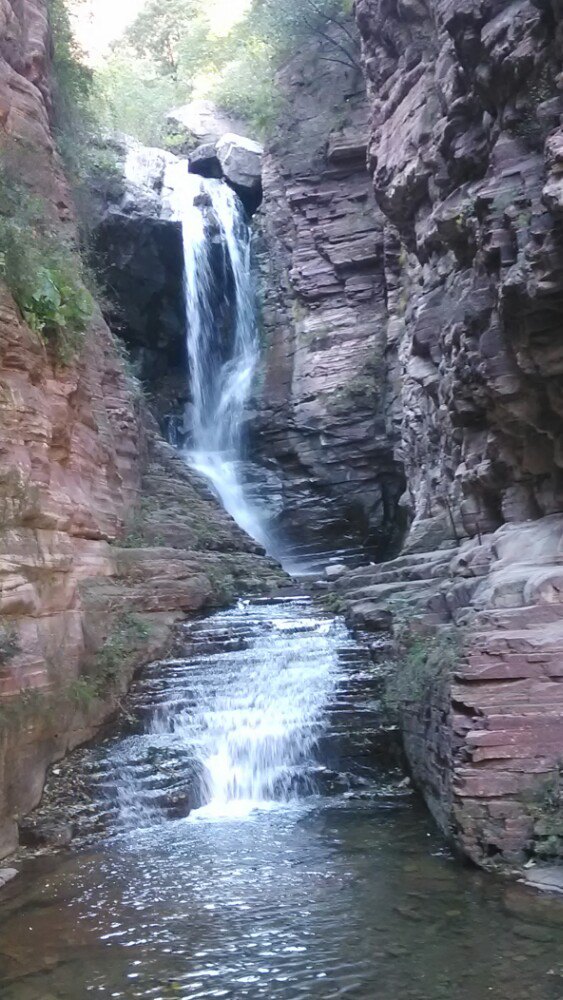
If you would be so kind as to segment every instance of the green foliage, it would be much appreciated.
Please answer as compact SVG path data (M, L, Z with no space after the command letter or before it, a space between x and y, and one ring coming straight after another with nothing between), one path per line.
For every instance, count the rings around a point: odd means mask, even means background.
M125 661L145 643L150 634L150 626L141 616L124 611L115 618L111 631L103 646L94 659L91 671L50 692L34 689L24 690L0 706L0 729L17 728L39 719L60 718L61 707L86 711L98 700L105 697L122 670ZM8 629L0 628L0 664L4 649L8 650L5 659L18 654L19 649L15 636Z
M104 686L118 677L122 669L124 660L128 658L150 635L150 626L141 616L128 612L124 612L118 615L105 642L94 658L94 675L99 685Z
M224 571L211 566L208 566L205 571L213 589L212 599L214 605L222 607L230 605L235 601L236 595L233 578Z
M413 710L426 701L440 697L459 660L462 642L461 634L457 628L446 628L433 632L423 631L410 624L406 624L396 630L397 655L390 664L385 686L384 703L391 715L398 717L406 710Z
M343 614L346 609L346 603L342 596L334 592L330 592L321 598L322 603L326 609L335 614Z
M284 113L284 102L276 87L275 78L276 71L283 61L299 50L311 37L325 41L326 56L320 57L359 70L358 45L356 35L349 29L351 5L347 0L283 0L258 0L242 23L235 28L224 44L220 69L210 89L211 96L219 106L249 122L259 134L267 134Z
M69 683L66 689L66 696L73 706L81 710L87 710L98 700L101 694L101 690L99 682L89 677L79 677Z
M11 291L28 325L54 348L58 360L67 364L76 350L93 312L93 302L82 281L82 266L78 253L65 243L49 222L42 201L33 198L14 175L14 166L10 155L3 152L0 162L0 186L4 195L0 212L0 275Z
M540 859L563 860L563 763L559 763L551 776L539 790L524 798L527 810L533 821L533 836L532 853Z
M32 196L22 182L30 154L24 143L4 143L0 153L0 186L3 196L0 211L0 275L11 291L28 325L52 347L58 361L68 363L76 351L93 312L93 300L83 284L82 264L77 249L65 241L42 200ZM67 170L73 178L80 173L79 161L87 145L84 134L89 122L88 112L92 86L92 74L83 64L73 38L67 11L63 0L51 0L49 11L53 35L54 109L54 130Z
M5 625L0 625L0 667L19 654L21 650L17 633L15 629L11 626Z
M85 56L74 38L67 8L67 0L50 0L49 13L53 38L54 118L53 132L65 169L66 176L71 186L77 212L80 248L86 256L89 252L93 223L97 217L97 207L93 192L111 184L118 177L118 157L110 143L101 140L101 133L110 116L106 96L92 70L85 62Z
M297 3L293 0L259 0L254 5L251 19L255 21L258 32L264 38L269 38L275 51L282 56L289 56L298 49L300 43L311 37L323 37L328 41L331 51L351 67L358 67L357 54L357 41L348 27L347 22L352 12L352 4L347 0L301 0Z
M226 63L215 76L210 86L210 97L225 111L248 122L259 135L267 134L278 120L283 108L283 99L273 85L274 63L274 50L268 42L251 35L239 49L237 57Z
M130 517L125 527L125 534L121 537L117 537L113 544L120 548L133 548L133 549L146 547L149 543L145 534L145 506L142 502L140 509L137 509Z
M116 49L97 74L97 85L103 96L102 109L103 123L109 129L123 132L136 138L147 145L166 146L170 129L166 121L166 115L175 106L182 104L190 97L191 87L182 81L160 72L157 65L149 59L138 56L127 46Z
M351 29L351 0L255 0L247 16L225 36L213 34L205 0L147 0L144 7L97 76L101 91L106 95L106 119L111 126L131 134L147 144L174 146L174 135L167 141L166 112L190 98L195 90L212 98L225 111L248 122L259 133L268 132L283 113L283 104L275 85L275 71L291 53L298 51L307 38L316 37L325 41L326 59L355 69L359 66L357 37ZM176 143L181 146L182 138L177 135Z
M0 705L0 732L4 729L21 727L37 716L43 717L52 712L53 704L43 691L36 689L28 689L11 698Z
M194 61L200 65L196 57L197 47L202 46L202 59L207 58L209 32L202 16L202 4L197 0L147 0L144 7L125 34L126 41L140 58L152 60L161 72L176 78L186 51L190 52L190 40L195 39L195 45L192 54Z
M52 70L55 83L54 92L54 130L59 150L63 158L67 172L72 179L81 179L84 172L90 137L97 132L94 96L94 78L91 69L85 64L84 55L74 38L65 0L50 0L49 13L53 42L53 55Z

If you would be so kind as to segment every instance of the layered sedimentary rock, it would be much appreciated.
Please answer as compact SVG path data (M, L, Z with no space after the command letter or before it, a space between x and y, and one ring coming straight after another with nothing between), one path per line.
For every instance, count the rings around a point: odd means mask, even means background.
M563 737L563 616L560 609L563 590L563 515L551 515L525 524L507 524L493 533L452 548L405 554L392 561L342 574L332 586L346 606L352 624L378 632L408 627L421 630L415 658L406 663L399 657L394 670L404 675L400 683L404 700L400 714L405 746L417 783L440 826L453 837L460 849L479 864L495 859L522 862L528 855L556 856L563 851L563 842L556 800L546 808L548 789L557 787ZM454 660L443 673L428 672L416 659L443 633L455 637Z
M439 822L474 860L521 859L532 853L554 857L563 852L557 803L545 806L548 787L558 786L563 732L562 546L562 387L563 249L561 245L561 40L563 12L558 3L484 0L461 4L443 0L358 0L356 7L372 109L368 155L377 203L384 217L388 403L385 425L408 484L402 501L412 526L399 559L344 575L335 585L349 606L352 621L378 629L417 611L426 627L459 624L461 648L449 682L431 685L418 706L412 697L402 716L406 747L415 776Z
M408 505L415 521L442 516L446 525L452 508L462 534L486 533L503 523L541 516L562 509L563 352L558 330L563 304L563 264L559 222L561 9L547 2L481 0L460 5L446 0L389 3L378 0L358 0L357 18L364 42L365 63L372 100L369 158L377 201L387 218L389 333L389 352L396 352L400 383L398 415L401 425L399 451L408 479Z
M107 159L107 166L92 178L93 196L92 216L94 264L106 290L104 314L112 329L124 341L137 372L155 394L168 395L166 387L170 386L181 392L180 383L185 381L186 357L185 305L183 283L183 246L181 224L172 218L166 174L179 162L176 157L164 151L144 146L128 138L104 140L99 157ZM184 385L184 399L188 390Z
M318 549L350 548L362 543L381 552L390 551L400 535L397 502L403 488L400 470L394 460L385 425L387 387L385 376L386 312L384 278L384 218L375 204L366 167L369 109L360 72L333 59L338 51L321 39L304 56L294 59L279 77L279 89L287 102L280 117L282 122L267 150L264 167L264 201L257 256L261 274L264 365L251 426L252 442L260 454L272 463L272 473L277 479L278 527L283 534Z
M184 613L219 603L242 586L263 587L274 581L277 571L257 554L257 547L220 511L205 485L190 475L182 463L159 438L146 414L135 383L126 373L121 354L98 311L92 321L77 357L65 366L57 363L39 336L25 324L8 292L2 291L0 305L0 857L16 844L18 817L38 803L47 765L92 732L117 704L135 666L163 649L172 623ZM73 206L50 131L49 33L45 0L0 2L0 123L5 136L33 151L21 161L27 169L20 178L45 201L45 211L72 235Z

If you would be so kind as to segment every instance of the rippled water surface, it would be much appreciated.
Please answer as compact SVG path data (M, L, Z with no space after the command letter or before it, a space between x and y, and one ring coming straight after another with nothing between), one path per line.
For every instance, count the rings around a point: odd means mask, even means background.
M201 652L148 672L132 700L144 713L151 699L155 710L144 719L145 735L110 740L76 759L94 778L93 802L105 795L110 828L104 839L74 852L32 861L0 903L0 995L3 1000L78 1000L91 996L137 998L312 998L514 1000L561 1000L563 996L563 907L465 867L453 860L415 798L392 790L397 777L379 752L374 689L364 655L341 625L297 602L226 612L195 628ZM179 760L201 759L192 779L204 794L203 807L184 818L172 818L162 803L162 789L145 764L158 752L171 754L176 744ZM116 785L138 756L145 762L136 778L127 777L128 796L108 798L112 768ZM269 671L282 708L279 718L267 696ZM221 774L209 777L208 765L223 753ZM242 741L233 722L238 711L248 730ZM169 788L177 796L178 766L169 774ZM255 698L246 696L245 678L254 685Z

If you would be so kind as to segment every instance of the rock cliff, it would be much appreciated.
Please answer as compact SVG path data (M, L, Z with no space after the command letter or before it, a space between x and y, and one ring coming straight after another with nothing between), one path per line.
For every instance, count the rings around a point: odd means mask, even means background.
M357 19L364 41L365 63L372 102L369 160L376 198L387 219L387 241L397 246L388 285L398 291L389 297L389 351L396 350L401 380L401 431L399 448L408 483L408 503L414 522L444 516L444 508L453 508L462 533L473 536L509 523L560 511L563 505L560 448L563 410L561 395L563 355L557 329L562 303L557 170L560 133L561 12L557 4L516 0L512 2L378 2L357 0Z
M357 0L356 15L361 34L371 110L368 158L377 203L384 216L387 381L391 387L386 427L408 484L403 500L411 524L403 555L394 562L345 577L337 584L358 622L381 626L390 610L399 615L419 610L427 624L454 621L464 628L462 646L450 680L440 691L435 687L403 713L405 744L415 775L439 821L475 861L520 860L534 854L556 857L562 853L557 807L546 808L546 789L557 779L563 735L562 636L562 466L561 455L563 360L560 335L563 283L560 213L561 38L563 11L558 3L484 0L461 4L443 0Z
M24 322L10 295L3 289L0 304L0 857L17 843L17 819L39 802L47 765L89 735L117 705L135 667L164 649L172 623L186 612L220 603L242 589L264 588L279 579L276 568L260 556L256 545L220 510L205 485L190 473L156 432L109 329L97 312L87 331L78 357L64 366L58 365L40 338ZM51 133L50 34L45 0L3 0L0 4L0 126L3 137L30 150L22 180L41 198L67 238L73 236L73 204Z
M284 69L277 83L286 101L281 122L266 152L263 181L264 195L257 255L262 287L262 330L265 346L263 371L250 430L256 451L271 462L278 479L279 531L312 550L351 549L361 544L382 555L393 550L400 540L402 522L397 502L403 490L402 471L394 459L385 424L388 390L385 377L386 319L384 276L384 217L376 207L365 165L369 110L361 73L331 59L331 45L321 39Z
M355 624L376 629L417 612L425 629L460 626L460 649L450 681L403 712L405 744L416 778L438 820L477 862L563 852L561 835L546 832L558 817L538 817L538 801L557 776L563 740L561 597L563 354L560 332L563 302L561 85L563 10L556 0L356 0L355 17L361 35L365 85L350 70L323 62L328 52L318 40L280 73L280 88L291 100L266 156L263 237L265 371L252 426L258 448L272 460L281 482L281 524L330 549L368 541L377 560L397 558L342 574L333 587Z

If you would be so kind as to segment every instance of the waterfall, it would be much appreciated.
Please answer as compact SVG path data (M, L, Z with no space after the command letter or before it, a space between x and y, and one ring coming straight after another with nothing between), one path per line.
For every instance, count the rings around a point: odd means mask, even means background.
M240 478L240 463L242 456L242 420L258 359L258 341L250 271L250 230L238 196L222 181L204 179L188 172L186 162L180 160L167 168L166 183L171 191L171 201L174 217L182 223L185 266L185 297L192 406L191 411L192 444L185 454L189 464L211 482L226 509L242 528L266 548L268 540L260 518L247 499Z
M240 605L235 609L220 613L201 625L204 635L221 650L219 638L227 632L232 640L244 634L243 648L228 649L176 666L176 682L181 692L188 685L191 693L189 708L171 713L169 692L165 696L164 707L155 711L147 738L173 748L190 748L201 769L197 780L200 808L194 811L194 818L242 817L257 809L268 809L311 793L315 786L311 776L316 741L326 724L326 703L335 685L338 665L336 640L345 638L345 628L323 616L311 614L310 602L295 601L277 605Z

